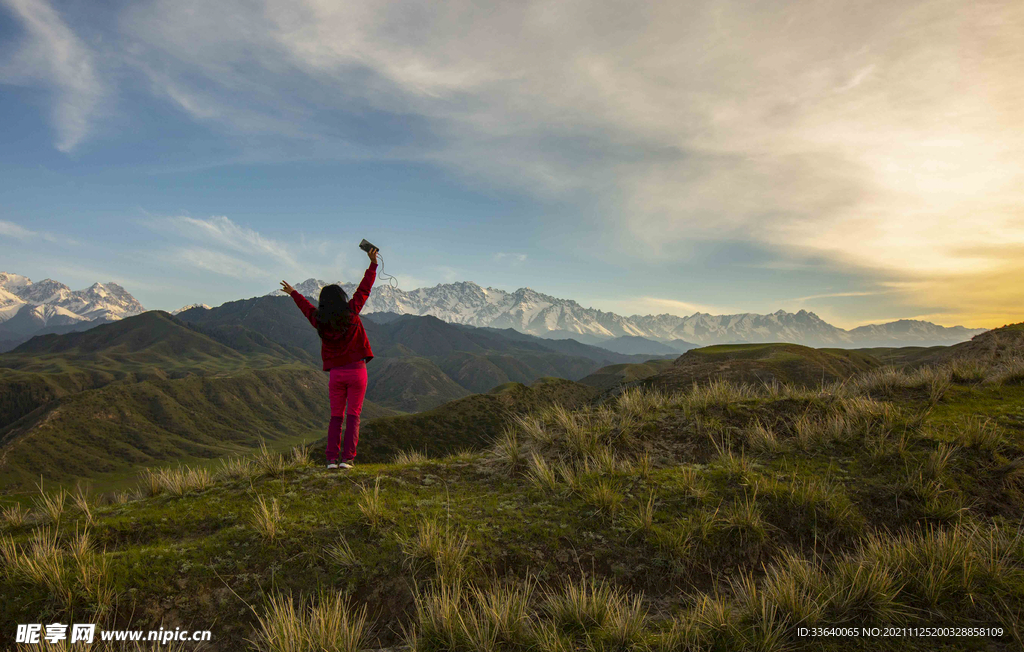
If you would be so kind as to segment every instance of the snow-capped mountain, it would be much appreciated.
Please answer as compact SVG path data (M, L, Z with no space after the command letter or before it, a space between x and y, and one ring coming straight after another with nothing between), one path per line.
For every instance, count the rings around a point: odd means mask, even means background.
M732 315L714 315L699 313L685 317L666 314L627 317L582 306L574 300L556 298L525 287L512 292L492 288L484 288L472 282L460 282L406 291L384 285L375 287L363 311L435 316L445 321L476 326L514 329L543 337L572 338L593 343L624 336L642 337L663 342L678 340L704 345L721 343L785 341L814 346L835 346L842 347L952 344L969 339L985 329L948 328L925 322L902 321L862 327L849 331L830 325L812 312L790 313L782 310L766 315L747 313ZM308 279L294 287L315 301L326 281ZM351 295L355 290L355 283L339 283Z
M63 309L63 311L35 311L41 318L45 312L47 320L52 316L76 316L85 320L101 320L112 321L144 312L146 308L121 286L113 282L95 283L86 289L74 291L64 284L48 278L36 283L21 275L0 272L0 315L0 321L6 321L15 315L7 313L19 302L23 306L49 306Z
M171 312L172 315L176 315L185 311L196 308L200 308L206 310L212 309L211 307L204 303L195 303L193 304L189 304Z
M899 346L904 342L911 342L921 346L946 345L952 338L956 341L966 341L979 333L984 332L984 329L968 329L962 326L944 327L925 321L904 319L884 324L872 324L851 329L849 333L860 346L869 347L886 347Z
M86 289L73 291L68 286L49 278L36 283L26 277L16 274L0 272L0 341L5 349L11 348L35 335L45 332L66 332L72 330L81 330L103 323L117 320L144 312L146 308L121 286L112 282L94 284Z

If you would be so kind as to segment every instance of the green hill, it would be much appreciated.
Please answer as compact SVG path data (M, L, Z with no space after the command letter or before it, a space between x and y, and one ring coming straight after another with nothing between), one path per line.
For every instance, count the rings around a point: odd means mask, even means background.
M571 381L555 378L543 378L528 387L520 383L508 383L487 393L471 395L452 401L433 409L415 414L388 417L362 423L358 456L360 462L379 462L389 460L400 451L418 451L433 457L464 450L478 450L488 445L499 436L510 415L524 413L555 403L571 407L586 405L596 393L590 388ZM326 446L326 440L317 441L317 447Z
M871 356L857 351L840 349L816 349L795 344L766 343L709 346L691 350L679 357L669 368L645 379L644 383L668 389L686 388L694 384L717 380L760 385L778 383L797 386L812 387L828 382L847 379L858 373L881 366L880 362Z
M932 359L936 363L943 363L955 360L971 361L986 365L997 365L1011 360L1024 358L1024 323L1018 323L987 331L976 336L970 340L947 348L937 353Z
M951 347L941 346L923 347L911 346L909 347L879 347L854 349L856 351L869 355L885 365L899 368L904 367L912 367L930 363L942 352Z
M455 382L430 360L419 357L403 357L374 359L367 367L368 377L367 398L391 408L405 412L415 412L431 408L468 395L471 392Z
M221 376L257 369L293 364L302 359L267 346L258 350L242 351L231 348L207 335L196 331L167 313L153 311L77 333L38 336L7 353L0 355L0 428L4 428L20 418L56 399L89 389L99 388L114 382L132 383L147 380L162 380L184 377L191 374Z
M53 401L0 430L0 486L6 492L22 492L32 487L42 476L48 484L120 473L136 473L140 467L187 459L220 457L254 450L262 438L271 443L296 443L303 437L309 442L322 436L330 415L323 372L297 366L245 371L229 376L192 376L176 379L155 379L130 383L120 382L72 394ZM364 405L364 419L386 416L394 413L369 402Z
M163 312L149 312L83 332L36 337L0 358L0 488L5 492L22 492L41 480L70 483L77 479L115 480L119 475L134 474L141 467L191 459L209 459L255 449L262 437L273 446L322 437L329 415L325 373L305 362L311 358L303 350L279 344L243 326L219 325L193 327ZM366 419L394 415L393 411L368 401L363 409Z
M486 451L400 464L361 464L345 473L269 457L237 462L220 473L172 472L142 483L143 491L72 504L50 496L50 509L6 510L0 535L0 632L28 622L96 622L103 629L211 628L215 650L280 649L308 652L334 648L365 612L368 625L348 649L470 652L689 651L843 652L884 650L1016 652L1024 647L1024 536L1024 495L1019 460L1024 458L1024 384L951 383L939 397L878 400L851 383L843 391L775 393L720 383L671 395L633 390L597 406L584 401L572 410L541 408ZM486 398L467 397L464 420L425 413L390 419L396 439L420 426L424 445L442 448L477 437L508 392L510 405L536 388L509 386ZM866 635L861 627L893 628L888 637ZM948 635L944 627L977 628L962 636ZM859 636L835 636L835 628L853 628ZM824 628L821 636L803 634L799 627Z
M610 365L602 368L583 378L579 382L605 392L617 386L631 383L645 379L670 368L675 361L671 359L653 360L642 363Z

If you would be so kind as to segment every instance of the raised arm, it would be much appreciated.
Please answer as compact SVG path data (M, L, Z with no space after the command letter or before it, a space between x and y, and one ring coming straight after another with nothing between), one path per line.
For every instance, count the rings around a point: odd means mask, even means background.
M349 303L350 307L353 312L358 314L360 312L368 298L373 284L375 280L377 264L374 259L367 269L362 280ZM373 250L374 254L377 251Z
M305 297L286 282L282 280L282 291L288 293L313 327L317 329L316 313L316 309Z

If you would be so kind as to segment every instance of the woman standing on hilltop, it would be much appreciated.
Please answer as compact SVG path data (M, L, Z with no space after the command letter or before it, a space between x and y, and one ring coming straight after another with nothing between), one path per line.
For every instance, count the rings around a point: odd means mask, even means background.
M281 281L282 291L289 294L318 333L322 343L321 352L324 370L330 373L328 386L331 410L326 455L328 469L350 469L356 455L360 414L367 386L366 364L373 356L364 328L358 315L367 300L376 275L378 248L372 248L367 252L371 262L351 300L339 285L334 284L323 287L319 297L319 307L315 308L305 297L285 281ZM344 443L338 461L343 415L345 419Z

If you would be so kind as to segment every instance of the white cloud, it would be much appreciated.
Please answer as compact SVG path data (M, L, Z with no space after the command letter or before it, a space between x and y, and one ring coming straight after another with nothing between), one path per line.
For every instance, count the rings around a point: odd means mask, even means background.
M96 70L94 54L72 30L57 11L45 0L0 0L21 23L25 31L24 39L11 58L0 65L0 80L9 83L39 83L51 88L55 96L51 115L57 132L56 148L67 153L75 148L87 135L100 109L105 90Z
M513 265L513 266L518 265L526 261L528 257L527 254L517 253L497 252L499 253L494 254L493 259L496 262L500 262L507 261Z
M168 258L172 263L209 271L224 276L247 281L255 279L271 279L274 275L269 270L237 257L223 252L200 247L175 249Z
M293 252L295 245L287 244L265 236L250 228L238 225L225 215L203 219L183 216L154 221L150 224L156 228L169 227L172 231L185 238L252 257L269 259L291 272L302 268Z
M2 235L24 240L32 237L36 235L36 233L11 222L0 220L0 235Z
M577 299L581 304L592 305L600 305L602 310L610 311L625 315L642 315L671 314L685 317L699 312L719 315L724 314L735 314L743 311L730 306L702 304L658 297L648 296L641 296L632 299L612 300L605 298L594 300Z
M846 292L839 292L818 294L784 300L781 303L798 303L827 298L843 298L858 297L873 296L886 293L886 291L850 291Z
M0 220L0 235L6 236L22 240L40 239L52 243L70 245L77 245L78 242L70 238L46 232L35 231L28 229L10 221Z
M169 263L188 268L199 268L229 277L262 282L268 279L279 280L283 278L298 282L308 278L341 279L361 277L363 270L359 265L367 259L355 260L357 255L344 252L334 243L321 239L311 240L301 232L295 232L293 241L283 241L236 222L225 216L197 218L186 215L166 218L151 218L141 222L147 227L167 237L161 257Z

